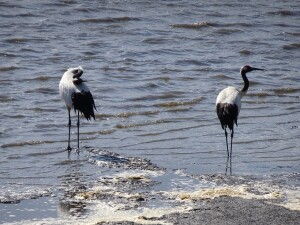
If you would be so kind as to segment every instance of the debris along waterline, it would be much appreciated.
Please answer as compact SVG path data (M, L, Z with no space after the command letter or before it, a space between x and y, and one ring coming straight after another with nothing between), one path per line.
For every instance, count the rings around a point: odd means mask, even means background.
M219 187L215 188L198 190L193 192L192 192L170 193L175 195L179 200L191 200L212 199L224 196L237 197L243 198L246 199L276 199L281 197L280 193L276 191L265 194L259 195L252 193L248 192L248 187L244 185L240 185L242 186L237 186Z
M92 216L87 215L89 223L90 222L94 221L99 224L107 222L116 222L125 221L134 222L140 224L171 224L163 220L160 217L174 213L186 213L194 209L194 202L209 199L213 199L223 197L235 197L245 199L249 199L266 200L267 203L273 203L272 200L279 200L284 197L282 193L277 190L266 192L265 187L261 186L262 189L260 194L257 190L252 190L252 187L245 185L238 185L236 186L227 186L210 188L206 188L189 192L181 191L167 191L163 192L157 191L151 191L139 193L130 193L112 189L106 192L103 190L95 188L93 191L89 191L84 194L80 193L78 196L84 199L88 199L91 204L90 211ZM102 198L104 194L108 198ZM269 187L271 191L273 187ZM252 193L252 191L257 192L257 193ZM277 205L279 203L273 202ZM144 179L143 177L138 179Z
M157 177L161 178L166 177L164 172L150 171L128 171L108 177L104 177L99 180L99 185L89 190L77 194L75 198L87 201L90 205L89 209L90 213L87 216L89 222L94 221L98 224L109 222L118 222L123 221L134 222L140 224L171 224L159 217L175 213L187 213L195 208L194 202L223 197L235 197L243 199L265 200L266 203L286 206L286 202L281 201L287 198L286 192L273 185L265 184L260 181L255 182L248 185L244 184L228 185L220 184L210 188L199 188L199 184L194 186L192 191L189 184L186 188L182 182L182 187L173 188L169 186L170 189L165 191L157 190L152 190L156 185L154 181ZM166 179L165 182L172 182L172 179L169 175L169 180ZM141 187L145 188L141 192ZM179 179L174 175L175 179ZM180 176L184 176L182 173Z
M93 217L89 218L89 222L94 222L97 224L104 224L108 222L120 222L127 221L134 222L140 224L159 224L166 225L173 224L166 221L161 220L160 217L174 213L181 213L186 212L192 209L191 207L180 206L174 207L171 206L167 207L145 208L138 210L120 210L118 205L114 205L104 204L101 202L96 204L92 211Z
M152 179L165 173L162 171L144 171L131 170L120 173L117 173L108 177L103 177L98 180L98 185L88 190L80 192L75 195L75 198L84 202L90 203L88 222L93 222L100 224L107 222L113 222L128 221L143 224L171 224L161 220L154 219L165 215L175 213L185 212L192 209L190 206L181 205L175 206L174 203L174 199L167 199L162 195L160 191L154 191L148 188L158 183Z

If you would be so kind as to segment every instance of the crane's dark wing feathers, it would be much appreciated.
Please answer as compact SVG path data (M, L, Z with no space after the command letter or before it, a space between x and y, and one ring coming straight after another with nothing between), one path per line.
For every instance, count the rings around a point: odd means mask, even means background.
M79 111L84 115L87 120L91 120L91 116L95 120L94 108L96 111L96 108L92 94L88 91L83 91L79 92L74 92L72 95L72 100L74 107L75 113L77 109Z
M221 124L223 130L224 129L227 127L231 130L233 130L234 124L234 122L237 126L238 108L238 106L234 104L226 103L218 103L216 107L217 114Z

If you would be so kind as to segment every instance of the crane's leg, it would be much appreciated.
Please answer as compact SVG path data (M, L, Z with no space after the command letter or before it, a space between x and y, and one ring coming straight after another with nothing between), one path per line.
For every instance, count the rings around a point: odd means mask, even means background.
M70 111L68 108L68 119L69 117L68 126L68 132L69 130L68 137L68 145L67 150L70 151L71 150L70 143L70 139L71 125L71 120Z
M232 147L234 132L233 128L231 134L231 142L230 157L230 175L232 175Z
M228 146L228 134L226 130L226 127L225 129L225 133L226 141L227 153L228 159L230 156L230 154Z
M230 157L229 153L228 144L228 134L226 128L227 127L224 128L225 132L226 143L227 151L227 160L226 165L225 176L227 173L229 159L229 155Z
M78 151L79 149L79 128L80 124L79 115L79 109L78 112L78 117L77 126L77 130L78 134L77 132L78 144Z

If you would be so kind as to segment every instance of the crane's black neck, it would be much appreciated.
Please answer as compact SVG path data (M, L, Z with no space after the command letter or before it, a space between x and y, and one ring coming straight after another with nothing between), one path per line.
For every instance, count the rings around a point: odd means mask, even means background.
M246 92L248 90L249 86L249 81L246 75L246 72L242 71L241 74L242 77L244 82L244 86L242 90L242 92Z

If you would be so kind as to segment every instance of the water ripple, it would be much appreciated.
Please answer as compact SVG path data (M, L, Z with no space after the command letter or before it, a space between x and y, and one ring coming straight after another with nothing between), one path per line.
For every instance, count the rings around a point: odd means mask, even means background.
M129 17L110 17L106 18L92 18L84 19L80 19L79 22L84 23L117 23L122 22L135 21L139 21L139 18Z

